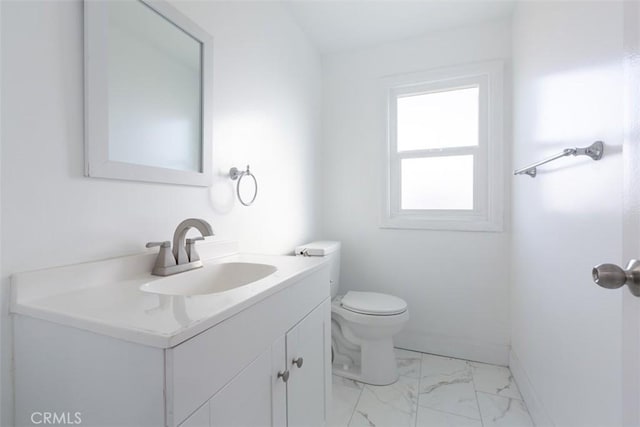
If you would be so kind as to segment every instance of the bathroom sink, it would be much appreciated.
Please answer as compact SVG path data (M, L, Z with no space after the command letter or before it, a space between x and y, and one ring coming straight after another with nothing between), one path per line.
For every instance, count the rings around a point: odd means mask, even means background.
M178 296L185 296L204 295L218 293L244 286L264 278L278 271L275 266L266 264L239 262L222 263L206 265L202 268L156 280L145 284L140 287L140 291L158 294Z

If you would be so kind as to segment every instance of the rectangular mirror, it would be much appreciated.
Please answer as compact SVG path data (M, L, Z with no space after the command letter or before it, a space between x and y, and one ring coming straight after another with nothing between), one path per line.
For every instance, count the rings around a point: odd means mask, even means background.
M210 36L182 14L163 1L128 0L124 1L87 1L85 3L85 168L87 176L96 177L205 186L210 185L211 142L210 91L212 67L212 41Z

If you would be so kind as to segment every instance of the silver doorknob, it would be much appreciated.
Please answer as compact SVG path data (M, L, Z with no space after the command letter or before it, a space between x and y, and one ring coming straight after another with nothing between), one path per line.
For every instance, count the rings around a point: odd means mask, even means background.
M282 379L285 383L288 381L289 377L290 374L288 370L283 371L285 372L278 372L277 377Z
M298 358L292 360L292 364L296 365L299 368L301 368L303 364L303 359L302 357L298 357Z
M633 295L640 296L640 261L636 260L630 260L625 270L614 264L601 264L594 267L592 273L593 281L601 287L609 289L616 289L621 287L626 284Z

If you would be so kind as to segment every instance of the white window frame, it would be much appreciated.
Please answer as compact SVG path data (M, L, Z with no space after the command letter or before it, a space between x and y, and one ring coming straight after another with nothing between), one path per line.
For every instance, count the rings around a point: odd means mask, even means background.
M382 84L387 109L386 134L384 149L384 169L381 228L477 231L503 231L504 201L503 92L503 71L504 65L501 60L482 63L446 68L411 74L384 78ZM478 146L415 150L398 152L396 139L397 99L402 96L430 93L479 86L479 137ZM401 210L401 160L409 158L426 158L467 154L474 154L474 210Z

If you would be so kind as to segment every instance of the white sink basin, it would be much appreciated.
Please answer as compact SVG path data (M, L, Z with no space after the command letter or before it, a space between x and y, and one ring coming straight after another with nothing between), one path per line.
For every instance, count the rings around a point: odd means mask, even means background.
M180 296L186 296L203 295L223 292L247 285L264 278L276 272L277 268L273 265L241 262L230 262L217 264L206 265L202 268L156 280L145 284L140 287L141 291L158 294Z

